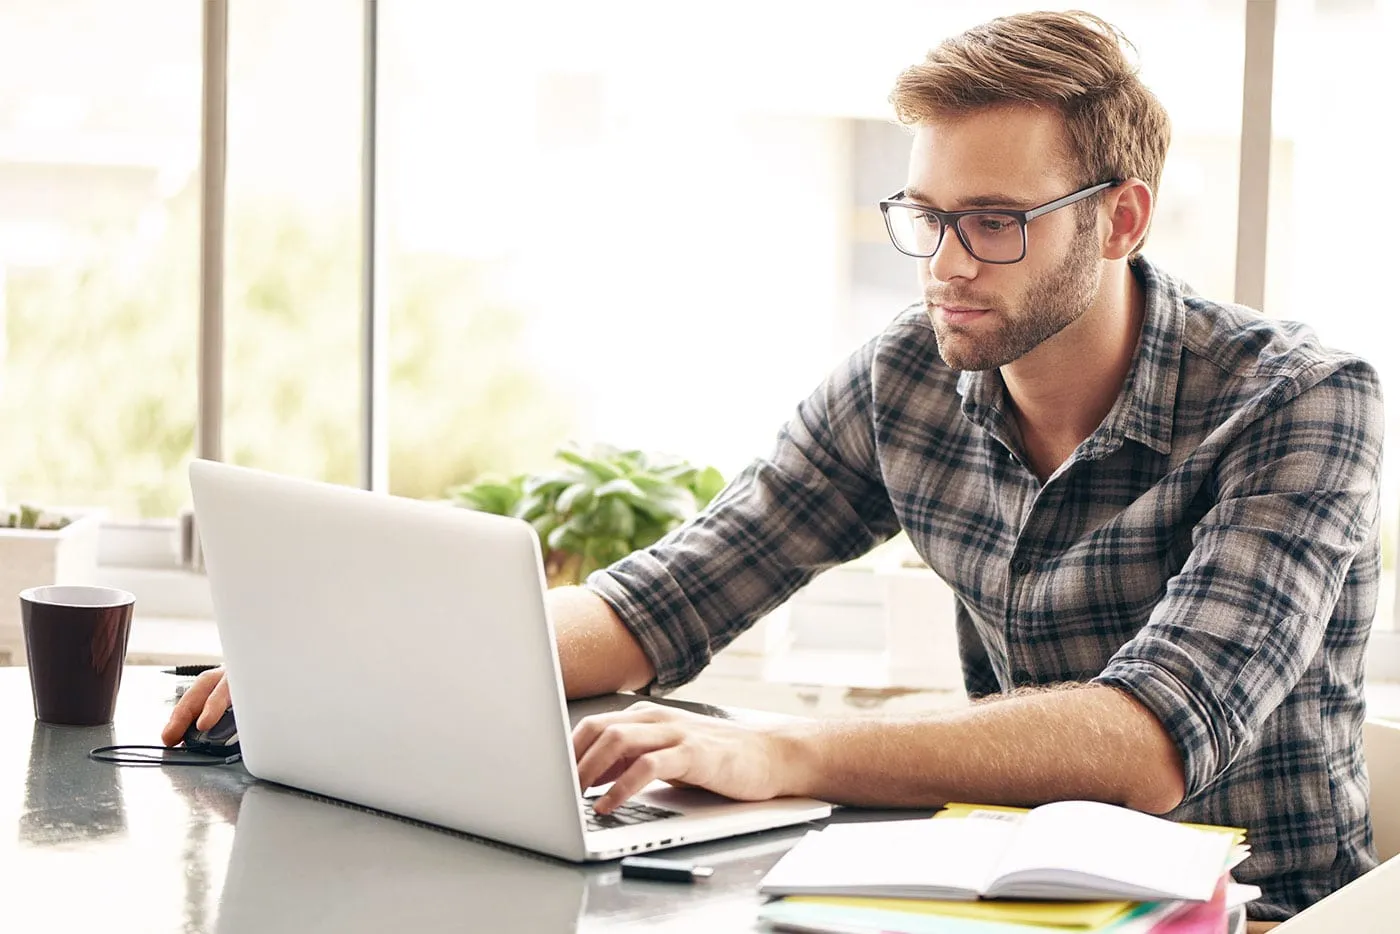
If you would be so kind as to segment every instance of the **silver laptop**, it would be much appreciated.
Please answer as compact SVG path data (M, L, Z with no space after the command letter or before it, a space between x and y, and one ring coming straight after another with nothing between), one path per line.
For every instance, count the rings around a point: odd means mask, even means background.
M193 500L246 768L256 777L574 861L598 860L804 822L830 815L831 805L808 798L738 803L704 791L654 783L613 815L596 815L588 805L597 789L580 796L552 624L544 606L545 584L538 539L528 522L197 459L189 468Z

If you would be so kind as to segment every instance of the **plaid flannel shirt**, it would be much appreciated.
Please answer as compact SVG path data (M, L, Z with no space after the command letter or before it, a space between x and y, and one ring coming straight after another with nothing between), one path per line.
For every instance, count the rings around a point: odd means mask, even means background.
M718 650L824 568L855 558L903 529L928 565L954 589L961 662L968 694L981 697L1021 686L1067 682L1106 683L1130 693L1158 717L1181 751L1187 795L1171 819L1246 827L1253 853L1235 875L1264 889L1250 917L1284 919L1375 865L1361 745L1364 653L1376 604L1380 563L1377 519L1383 407L1377 374L1362 358L1324 348L1308 328L1202 298L1142 258L1133 266L1147 296L1141 337L1124 387L1103 423L1044 484L1025 466L998 370L959 373L943 364L923 306L910 307L843 364L799 407L768 457L753 462L696 518L658 543L590 576L588 583L618 612L656 668L653 690L665 692L693 678Z

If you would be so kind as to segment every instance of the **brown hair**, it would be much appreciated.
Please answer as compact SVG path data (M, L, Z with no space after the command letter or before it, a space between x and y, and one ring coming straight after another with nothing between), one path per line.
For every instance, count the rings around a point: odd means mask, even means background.
M1054 107L1063 116L1071 157L1084 186L1113 178L1140 178L1149 186L1155 201L1170 137L1170 121L1158 98L1141 82L1123 47L1134 48L1121 31L1098 17L1082 11L1029 13L1000 17L948 39L929 52L925 60L901 72L890 98L900 122L912 125L1003 104L1025 104ZM1086 212L1092 217L1092 204L1086 202Z

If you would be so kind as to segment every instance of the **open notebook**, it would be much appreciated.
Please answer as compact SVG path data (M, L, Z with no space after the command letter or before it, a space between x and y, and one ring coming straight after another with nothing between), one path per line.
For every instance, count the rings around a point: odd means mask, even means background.
M1046 804L1020 815L989 811L961 820L905 820L835 824L808 834L769 871L758 888L765 895L843 895L943 899L1005 898L1086 900L1105 899L1206 901L1210 899L1222 874L1230 867L1238 835L1232 830L1191 827L1117 806L1093 802L1071 801Z

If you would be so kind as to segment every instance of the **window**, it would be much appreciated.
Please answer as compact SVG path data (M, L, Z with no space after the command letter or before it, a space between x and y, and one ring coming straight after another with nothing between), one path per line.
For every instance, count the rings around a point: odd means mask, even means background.
M773 4L747 4L741 30L720 10L677 27L673 11L621 4L576 6L534 1L485 14L476 7L385 6L381 14L381 194L389 250L384 270L392 289L391 482L393 491L433 497L488 465L501 471L540 462L566 438L652 448L716 464L729 475L769 446L776 430L836 362L917 297L914 266L888 247L874 202L903 183L908 137L889 121L887 98L892 77L943 36L1023 5L876 3L854 20L839 10L811 8L795 19ZM1152 252L1214 294L1230 296L1240 101L1217 88L1240 85L1244 3L1217 5L1186 21L1168 4L1119 3L1104 12L1140 42L1145 73L1177 118L1176 139ZM1177 55L1188 34L1214 67L1207 73Z
M431 499L480 474L541 467L562 442L607 442L676 454L733 473L770 446L775 432L830 367L916 297L914 265L888 245L874 202L903 183L909 136L890 121L887 97L894 76L947 34L1035 4L872 0L857 18L819 6L721 0L688 19L670 6L635 2L471 4L133 0L117 7L94 0L56 0L0 9L0 423L0 481L7 498L106 507L115 520L168 520L189 504L184 470L196 437L202 13L229 9L223 452L230 461L338 483L360 483L365 433L365 273L380 285L387 436L374 439L392 492ZM1368 225L1368 255L1316 222L1318 205L1360 203L1386 167L1385 109L1398 90L1384 53L1399 41L1400 0L1278 3L1266 312L1312 323L1329 343L1364 350L1392 383L1400 361L1370 335L1378 305L1369 264L1398 246L1392 224ZM1143 77L1172 114L1173 139L1147 253L1213 298L1234 296L1246 0L1110 0L1095 9L1135 41ZM1386 458L1384 622L1391 620L1400 476ZM171 564L172 522L157 537L106 549L117 563ZM366 73L375 75L375 172L365 175ZM363 194L375 192L377 259L365 269ZM375 16L375 58L365 57L365 15Z
M46 3L0 5L0 350L0 486L6 501L107 509L113 517L171 516L185 502L183 466L193 447L198 269L198 176L200 109L200 5L142 0L113 4L96 0L55 0Z
M225 362L223 455L230 462L331 482L354 484L358 480L361 316L361 259L362 5L341 0L240 0L229 5L225 306Z
M776 429L846 348L834 346L833 329L847 311L851 121L843 109L809 100L777 105L771 75L796 48L777 39L777 20L736 31L705 14L688 42L634 42L623 35L666 35L673 12L658 8L521 3L483 15L479 7L385 6L381 66L382 176L392 350L391 489L431 497L480 470L538 466L565 439L643 447L717 464L729 475L769 445ZM752 98L740 91L749 79L763 84ZM787 199L781 213L762 207L776 197Z
M1314 3L1290 0L1279 6L1276 48L1266 305L1269 315L1309 323L1324 342L1362 355L1378 369L1388 394L1382 513L1384 576L1376 628L1395 628L1396 531L1400 530L1400 405L1394 404L1394 387L1400 384L1400 345L1375 336L1393 331L1394 303L1382 268L1400 249L1400 228L1385 220L1394 161L1393 120L1382 116L1393 112L1400 85L1390 54L1400 43L1400 3L1390 0L1368 3Z

